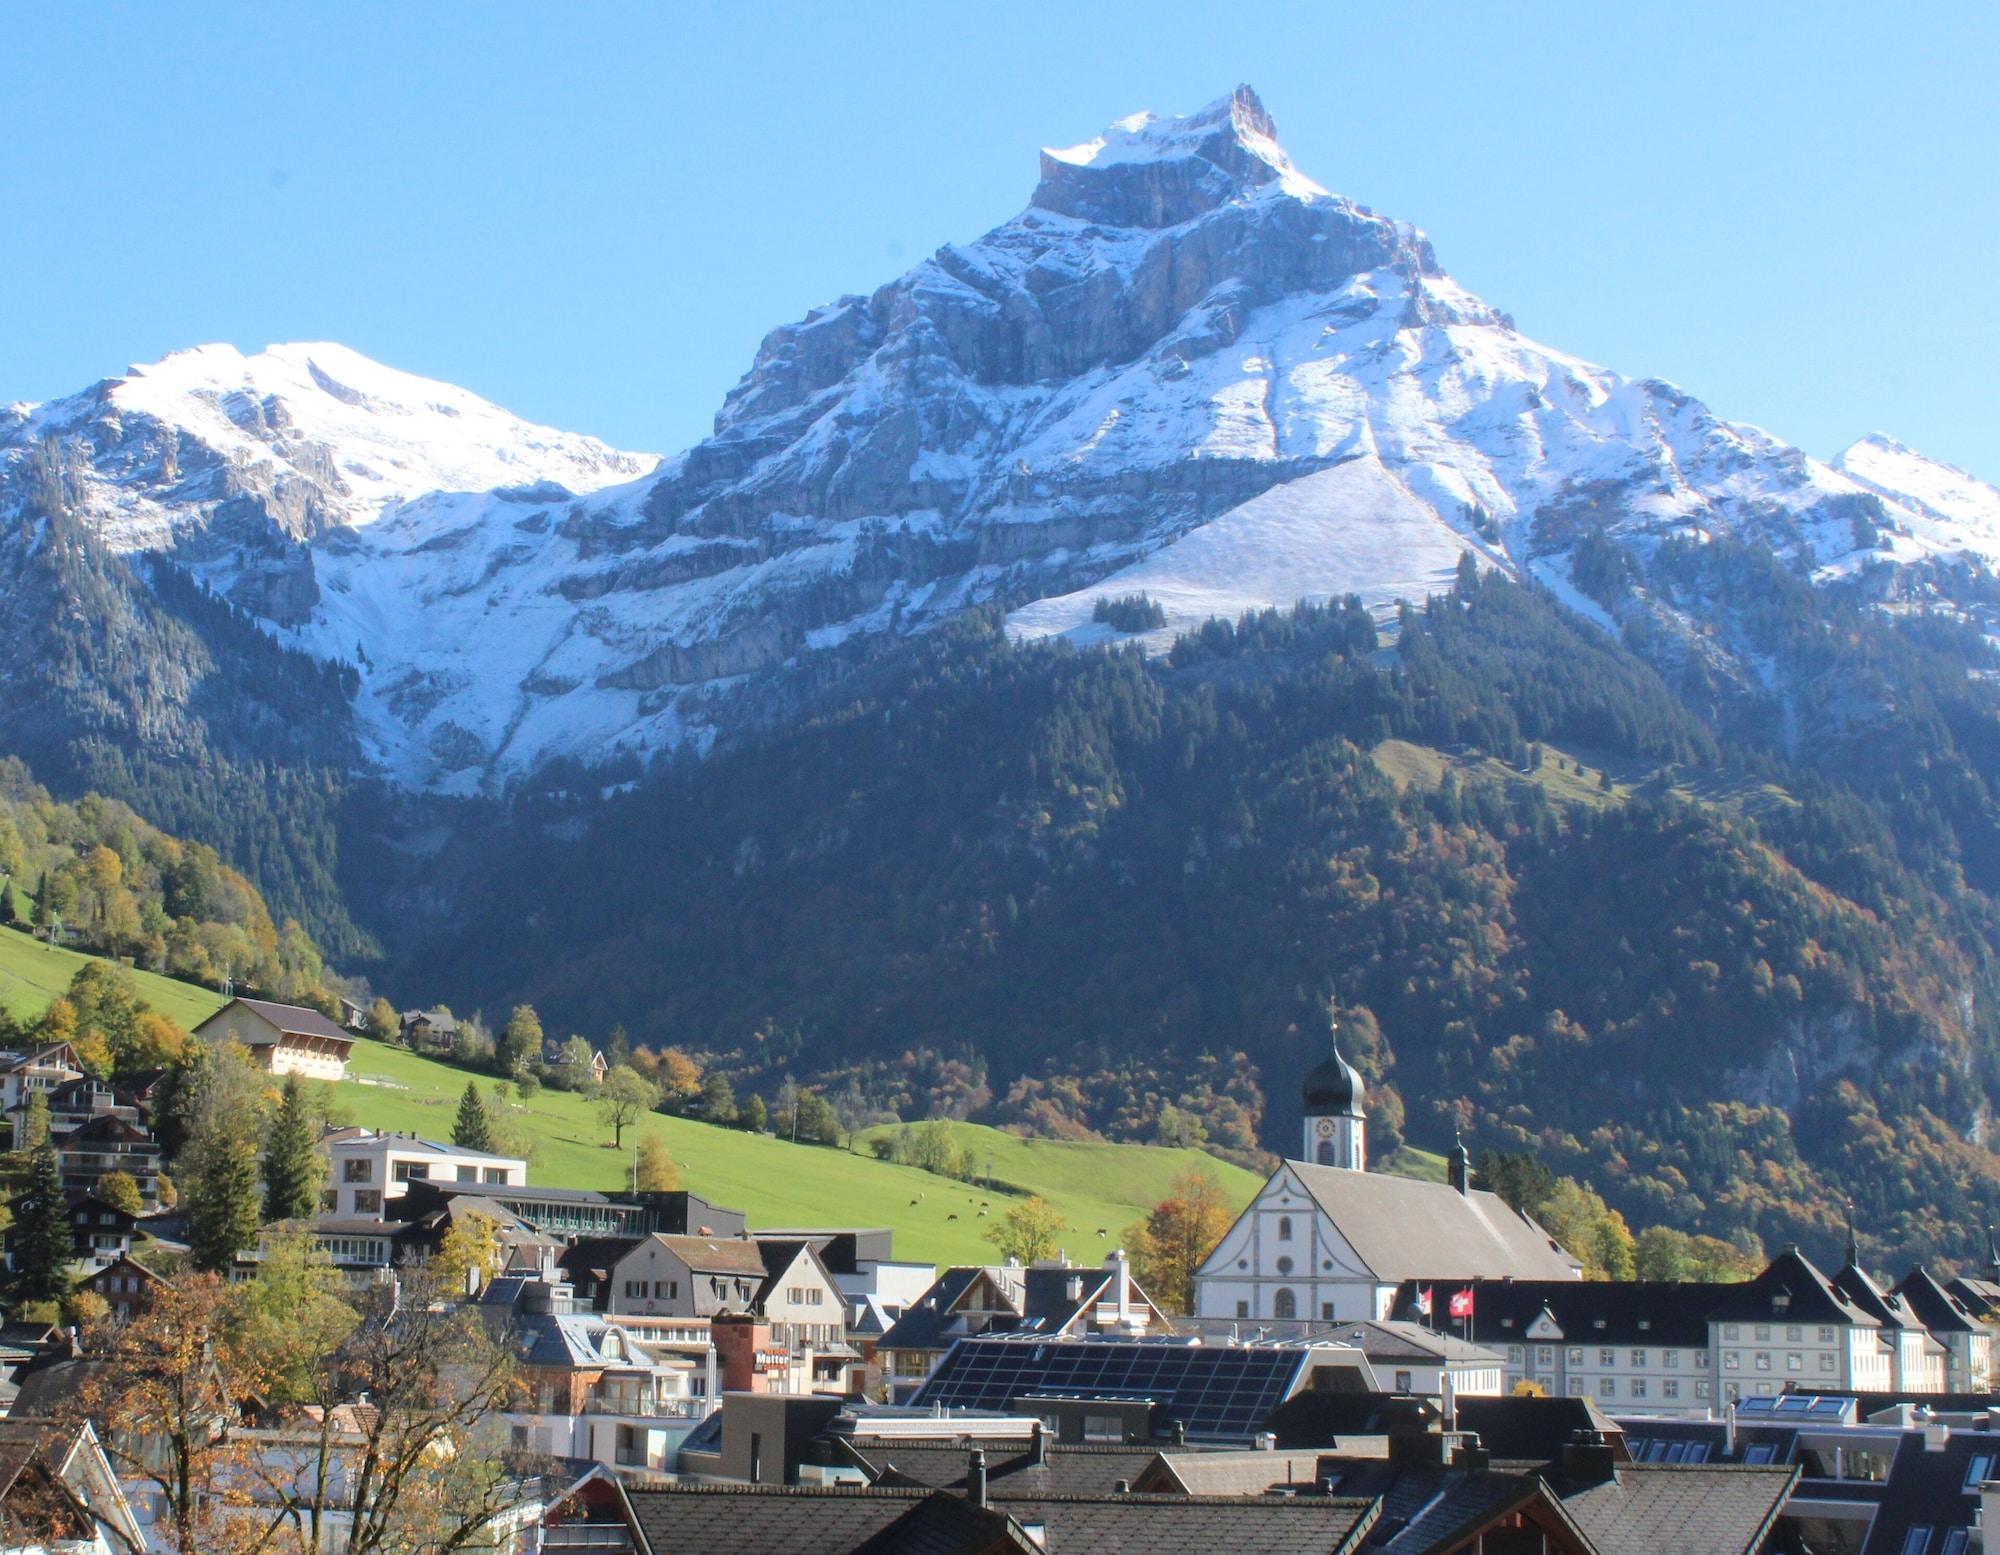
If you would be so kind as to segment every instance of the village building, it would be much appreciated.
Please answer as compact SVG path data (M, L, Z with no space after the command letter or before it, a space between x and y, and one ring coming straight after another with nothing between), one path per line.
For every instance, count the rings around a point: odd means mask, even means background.
M575 1459L593 1459L621 1470L654 1473L673 1470L679 1446L712 1409L721 1391L712 1347L698 1359L659 1344L576 1301L569 1287L560 1281L509 1276L490 1282L477 1308L493 1330L515 1348L521 1367L521 1406L506 1413L513 1448Z
M335 1081L344 1080L354 1035L315 1009L238 997L195 1027L193 1035L216 1045L233 1039L247 1049L260 1068L274 1075L299 1074L302 1078Z
M459 1028L459 1022L447 1012L440 1010L404 1012L400 1018L400 1033L403 1044L413 1050L433 1055L441 1055L451 1052L456 1042Z
M1306 1076L1301 1157L1284 1161L1202 1264L1195 1277L1195 1313L1202 1318L1309 1324L1388 1318L1396 1292L1408 1280L1427 1280L1439 1285L1476 1278L1581 1279L1581 1264L1534 1221L1495 1194L1470 1187L1470 1160L1461 1144L1451 1156L1448 1184L1437 1184L1367 1171L1363 1082L1336 1051Z
M590 1087L602 1083L610 1067L605 1054L600 1050L593 1049L587 1064L581 1064L578 1056L571 1051L568 1042L550 1038L545 1040L541 1055L541 1063L545 1069L554 1071L552 1078L571 1088Z
M37 1091L47 1093L66 1083L83 1078L84 1071L70 1043L57 1043L26 1051L0 1051L0 1107L16 1125L19 1111L25 1108L29 1096Z
M79 1288L90 1291L105 1301L116 1321L130 1321L144 1306L154 1288L162 1282L161 1276L127 1253L98 1268L79 1282Z
M149 1205L157 1202L162 1152L150 1129L119 1113L103 1111L76 1129L52 1138L65 1190L95 1192L103 1178L115 1172L131 1176L143 1200Z
M1382 1319L1336 1325L1326 1336L1331 1343L1350 1345L1360 1351L1382 1387L1395 1393L1454 1398L1501 1395L1505 1368L1500 1353L1421 1323Z
M1172 1333L1172 1324L1134 1280L1121 1250L1099 1267L1076 1266L1061 1260L1029 1266L960 1266L946 1269L875 1342L875 1381L893 1404L907 1402L930 1379L948 1352L960 1340L988 1334L1030 1333L1054 1339Z
M414 1182L503 1189L526 1188L526 1161L445 1144L406 1132L387 1132L351 1127L328 1131L324 1141L332 1167L323 1207L328 1214L346 1218L383 1218L388 1206L405 1195Z

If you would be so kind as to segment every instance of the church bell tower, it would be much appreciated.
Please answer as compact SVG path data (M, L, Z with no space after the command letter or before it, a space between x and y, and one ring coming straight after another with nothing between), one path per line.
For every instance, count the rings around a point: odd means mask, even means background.
M1303 1085L1304 1131L1301 1159L1315 1164L1359 1171L1366 1170L1364 1087L1359 1074L1340 1056L1336 1039L1330 1056L1308 1072Z

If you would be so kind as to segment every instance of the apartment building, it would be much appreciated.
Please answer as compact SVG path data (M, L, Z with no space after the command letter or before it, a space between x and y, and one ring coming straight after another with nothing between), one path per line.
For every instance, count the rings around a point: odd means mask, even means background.
M411 1133L383 1132L362 1128L342 1128L329 1131L324 1140L331 1160L331 1174L322 1205L325 1213L345 1218L382 1219L387 1204L404 1196L412 1182L518 1187L526 1185L526 1161L440 1143Z

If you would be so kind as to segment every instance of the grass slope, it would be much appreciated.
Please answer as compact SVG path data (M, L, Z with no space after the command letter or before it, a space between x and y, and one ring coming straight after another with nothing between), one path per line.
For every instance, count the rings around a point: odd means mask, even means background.
M639 1127L664 1139L688 1187L720 1203L745 1210L753 1227L886 1226L894 1228L900 1258L941 1263L988 1262L997 1255L979 1233L1016 1200L912 1168L879 1162L866 1152L865 1134L847 1151L800 1145L678 1118L650 1115ZM1210 1170L1234 1203L1247 1203L1262 1178L1197 1152L1135 1145L1024 1140L977 1124L954 1124L958 1142L971 1148L1000 1185L1042 1194L1074 1227L1065 1248L1079 1262L1096 1262L1128 1226L1165 1195L1172 1178L1192 1164ZM407 1051L363 1039L356 1042L348 1080L333 1088L339 1110L359 1124L447 1139L468 1073ZM512 1103L511 1116L535 1142L529 1180L539 1185L610 1189L623 1185L636 1133L628 1127L623 1151L614 1151L592 1104L574 1095L545 1089L529 1101ZM990 1209L985 1221L977 1215L982 1199Z
M53 999L66 991L76 972L94 958L83 953L47 945L18 930L0 929L0 1009L17 1018L38 1017ZM148 1005L189 1030L224 1004L220 995L202 988L141 970L133 974Z
M1461 781L1540 786L1552 801L1593 807L1625 803L1642 790L1660 788L1726 810L1754 815L1796 803L1782 788L1729 771L1701 772L1624 759L1609 760L1595 752L1541 746L1536 767L1530 772L1478 751L1450 752L1396 738L1380 742L1370 753L1376 765L1403 790L1414 785L1437 789L1448 771Z

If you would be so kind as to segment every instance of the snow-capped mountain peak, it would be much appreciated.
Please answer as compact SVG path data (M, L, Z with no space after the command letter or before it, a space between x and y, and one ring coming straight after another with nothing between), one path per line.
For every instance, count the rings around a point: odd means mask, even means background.
M1166 118L1146 111L1120 119L1093 140L1067 148L1043 149L1040 182L1031 202L1034 207L1080 218L1149 227L1167 227L1195 218L1224 200L1244 196L1273 184L1297 198L1328 193L1298 172L1277 139L1276 127L1254 91L1246 85L1191 115Z
M1853 482L1914 513L1927 538L1941 547L1964 547L1994 563L2000 563L2000 490L1960 469L1920 454L1879 431L1857 440L1835 458L1832 465Z
M1185 118L1131 115L1083 146L1044 151L1031 203L973 242L949 245L867 296L846 296L768 334L704 442L663 463L519 420L476 396L323 344L186 351L53 405L0 412L0 526L10 477L53 439L83 514L116 549L165 552L315 656L356 665L358 741L379 769L412 788L462 793L495 786L560 754L597 759L693 742L781 706L826 651L924 629L974 605L1001 605L1015 634L1101 641L1123 635L1097 612L1101 600L1144 590L1165 615L1155 645L1216 615L1352 593L1382 612L1447 587L1462 557L1541 580L1594 621L1653 607L1634 588L1608 604L1576 577L1579 548L1605 538L1631 556L1633 579L1662 544L1727 536L1770 548L1826 587L1858 582L1881 599L1973 561L2000 564L2000 492L1883 439L1866 439L1828 465L1657 380L1627 378L1536 342L1446 274L1420 231L1327 192L1295 169L1255 93L1243 88ZM1721 654L1679 605L1658 623L1693 655Z
M579 493L644 474L657 458L613 449L598 440L526 422L462 388L389 368L335 342L275 344L251 355L223 343L180 350L62 401L14 410L22 440L52 437L66 447L101 538L116 551L159 549L215 522L220 507L238 515L241 497L256 498L264 516L296 540L333 528L368 524L396 505L430 493L550 483Z

